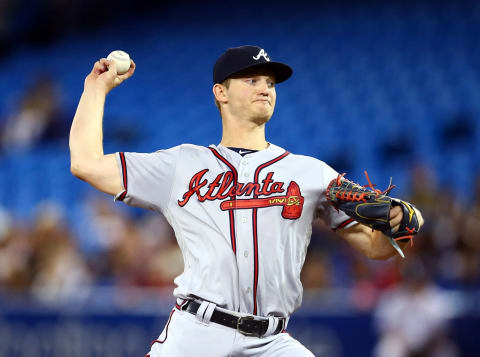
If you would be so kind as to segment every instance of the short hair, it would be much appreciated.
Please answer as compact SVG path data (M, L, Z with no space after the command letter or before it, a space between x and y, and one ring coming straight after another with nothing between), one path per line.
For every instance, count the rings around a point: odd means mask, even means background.
M230 79L232 78L228 78L222 82L221 85L225 86L228 90L230 83ZM220 104L214 95L214 100L215 104L219 111L221 111Z

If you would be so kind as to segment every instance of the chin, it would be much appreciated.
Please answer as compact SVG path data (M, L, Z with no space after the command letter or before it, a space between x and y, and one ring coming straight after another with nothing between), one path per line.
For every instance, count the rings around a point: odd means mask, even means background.
M253 112L252 118L253 117L255 122L260 123L265 123L269 121L273 114L273 110L272 112L269 108L263 108L260 110L256 110L254 114Z
M268 122L272 116L272 114L270 113L266 114L259 114L253 117L253 121L258 124L264 124Z

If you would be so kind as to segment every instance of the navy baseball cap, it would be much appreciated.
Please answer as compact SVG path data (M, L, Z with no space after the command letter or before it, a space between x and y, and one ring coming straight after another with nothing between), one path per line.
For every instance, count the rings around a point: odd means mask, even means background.
M243 70L258 67L267 68L273 72L277 83L285 81L292 75L293 71L291 67L285 64L278 62L272 62L265 50L257 46L246 45L227 49L217 60L213 69L213 84L221 83L233 75Z

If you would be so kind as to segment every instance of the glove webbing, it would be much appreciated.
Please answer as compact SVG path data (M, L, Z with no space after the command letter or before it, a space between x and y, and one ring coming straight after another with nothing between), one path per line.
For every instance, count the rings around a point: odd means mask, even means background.
M343 200L355 202L355 201L359 202L361 201L366 202L365 197L370 194L367 192L362 192L362 193L350 191L346 189L340 190L335 193L336 198ZM367 171L365 169L364 173L368 182L368 185L364 185L361 187L369 187L376 195L375 197L382 195L388 196L388 193L397 186L392 185L392 178L390 178L390 183L386 190L383 191L373 188L377 185L372 184L369 178ZM341 186L341 179L347 174L345 173L338 175L336 182L337 186ZM348 182L352 183L352 185L357 185L351 181L344 179ZM326 191L328 192L332 182ZM327 198L330 202L330 198L328 195Z

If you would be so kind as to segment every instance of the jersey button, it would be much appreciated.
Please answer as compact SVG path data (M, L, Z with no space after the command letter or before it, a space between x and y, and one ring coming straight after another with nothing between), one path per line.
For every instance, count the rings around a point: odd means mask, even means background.
M242 217L242 222L245 223L246 223L247 220L246 217Z
M246 292L248 295L251 291L251 289L249 286L246 290Z
M247 173L246 171L243 176L247 178L249 175L248 171Z
M248 161L243 161L242 164L243 165L245 166L248 165Z
M247 250L245 250L244 253L244 257L247 258L249 254Z

